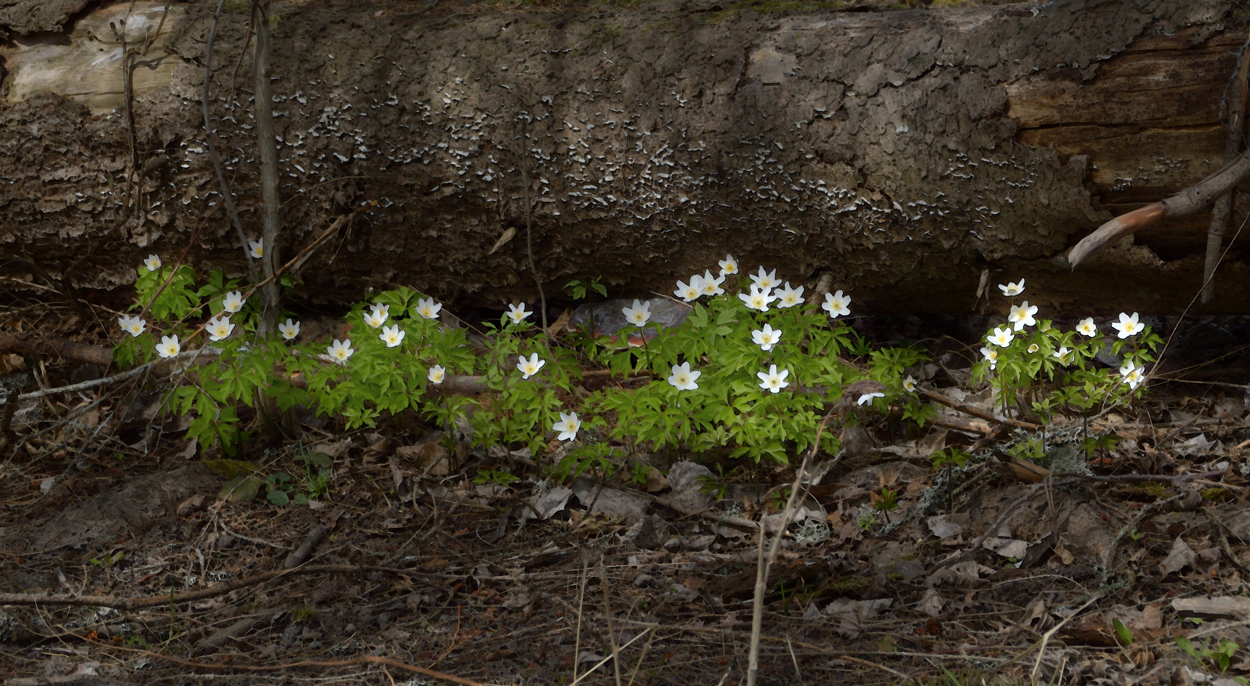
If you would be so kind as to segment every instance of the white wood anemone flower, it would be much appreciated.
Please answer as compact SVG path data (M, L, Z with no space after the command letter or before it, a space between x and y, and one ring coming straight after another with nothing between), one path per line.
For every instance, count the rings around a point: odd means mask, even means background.
M790 284L786 282L783 288L777 292L777 307L783 309L793 307L802 304L803 298L804 287L792 288Z
M822 309L828 312L832 318L836 319L840 316L846 316L850 314L849 305L851 302L851 298L843 293L839 288L834 294L825 293L825 301L822 305Z
M398 323L388 327L384 327L379 337L384 342L388 348L393 348L400 345L407 332L401 331Z
M242 308L245 302L240 291L237 290L227 293L222 302L222 306L224 311L230 314L238 313Z
M1027 350L1028 353L1031 354L1038 352L1040 348L1039 348L1038 344L1034 343L1035 344L1030 344Z
M1119 370L1123 383L1128 384L1131 390L1135 390L1144 380L1144 367L1137 366L1131 361L1124 364Z
M763 266L760 266L757 274L749 275L752 282L762 290L768 290L776 287L779 283L776 277L776 268L770 272L766 273Z
M789 385L789 381L785 381L790 371L785 369L778 371L777 365L772 364L767 372L758 372L757 376L761 381L759 387L765 390L770 391L775 394Z
M566 413L560 412L561 421L553 423L553 430L560 432L557 438L562 441L574 441L581 425L580 420L575 412Z
M1079 322L1076 328L1078 332L1087 337L1092 337L1096 336L1098 332L1096 326L1092 317L1087 317Z
M264 253L263 246L263 237L261 240L253 241L249 241L250 256L257 259L262 258Z
M778 329L773 329L770 324L765 324L761 330L753 330L752 335L754 343L760 346L763 351L770 351L779 341L782 335L782 331Z
M1006 297L1013 297L1022 293L1025 289L1025 280L1022 278L1016 283L999 284L998 287Z
M180 353L180 345L177 334L176 335L163 336L161 343L156 346L156 350L160 357L168 359L174 357Z
M298 336L300 331L300 323L289 318L284 322L278 325L279 331L283 338L288 341L292 340Z
M528 379L539 371L545 364L545 360L539 359L538 353L534 352L528 359L523 355L519 357L517 368L522 374L524 379Z
M698 386L696 382L703 372L697 371L691 371L689 362L683 362L685 363L672 365L671 374L666 381L680 391L685 390L697 390Z
M1015 337L1009 327L1000 327L994 329L989 339L990 343L997 345L1001 347L1005 347L1011 344Z
M118 322L120 327L124 332L128 333L133 337L137 337L144 332L146 325L145 320L133 315L124 315L118 318Z
M634 299L632 306L622 307L622 313L630 324L639 327L643 327L650 319L650 303Z
M339 340L335 339L327 348L327 352L330 359L336 363L341 364L346 364L349 358L353 355L355 351L351 346L351 339Z
M1057 359L1057 360L1065 366L1069 364L1068 356L1072 351L1065 347L1061 347L1051 355Z
M917 384L916 380L909 374L904 380L902 384L904 390L910 393L916 393Z
M738 273L738 264L736 259L731 255L727 255L725 259L718 261L720 269L720 276L723 277Z
M443 383L446 371L444 367L436 364L429 368L427 375L427 379L432 383L437 385Z
M235 325L231 323L228 316L224 317L214 317L206 324L206 330L209 334L210 340L214 342L220 341L225 339L233 332Z
M435 302L432 297L418 300L417 307L417 311L420 316L426 319L434 319L438 318L443 305Z
M1027 300L1019 306L1012 305L1010 309L1010 313L1008 317L1009 322L1013 324L1014 330L1018 332L1022 330L1027 326L1032 326L1036 324L1034 316L1038 310L1038 306L1030 306Z
M144 266L150 271L154 272L160 269L162 265L162 262L159 256L155 254L150 254L143 262Z
M1139 314L1135 311L1131 316L1122 312L1119 316L1119 321L1110 325L1119 332L1118 339L1125 339L1133 336L1141 332L1144 328L1144 324L1139 322Z
M674 295L686 302L692 302L698 299L702 293L702 277L698 275L693 275L690 279L688 284L678 280L677 285Z
M364 322L370 327L375 329L381 327L386 322L389 317L389 306L375 303L371 307L371 311L364 316Z
M771 289L760 289L757 285L752 284L749 292L737 295L745 304L748 309L756 310L762 312L767 312L769 304L776 300L776 296L771 293Z
M876 398L884 398L885 394L882 392L871 392L861 395L858 399L856 404L860 406L872 404Z
M995 370L998 356L998 351L990 347L986 346L979 349L985 359L989 364L991 370Z
M725 291L720 285L725 281L726 276L714 277L710 270L705 270L704 274L701 278L701 287L700 291L702 295L711 296L723 295Z
M509 305L509 310L507 314L513 324L518 324L520 323L533 314L533 311L526 311L526 303L520 303L520 305Z

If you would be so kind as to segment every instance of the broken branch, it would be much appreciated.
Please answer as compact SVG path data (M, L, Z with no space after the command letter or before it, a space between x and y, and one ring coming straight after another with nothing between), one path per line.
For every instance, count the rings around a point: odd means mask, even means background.
M1175 219L1198 213L1250 175L1250 151L1247 151L1220 170L1194 185L1169 198L1138 209L1107 222L1079 242L1068 254L1065 261L1073 270L1089 257L1098 252L1114 240L1130 235L1160 222L1165 218Z

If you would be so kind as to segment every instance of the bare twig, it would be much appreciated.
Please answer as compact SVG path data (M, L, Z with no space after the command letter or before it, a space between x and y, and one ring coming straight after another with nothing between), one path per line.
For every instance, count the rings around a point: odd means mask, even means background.
M328 528L318 523L311 531L297 549L290 553L284 562L283 567L289 569L296 567L306 561L315 549L329 532Z
M755 686L758 670L758 659L762 624L763 602L767 587L767 582L771 565L776 559L785 530L796 511L808 466L818 450L823 433L833 415L840 409L840 404L835 404L826 414L818 426L811 449L806 452L792 484L790 493L775 535L766 556L764 550L764 542L767 532L762 514L759 532L759 550L757 564L757 574L754 592L752 628L748 663L747 686Z
M288 576L314 574L349 574L375 571L434 580L439 576L408 569L373 566L339 565L305 565L300 567L267 572L232 582L220 584L211 588L177 594L142 597L89 596L58 595L42 593L0 593L0 606L8 605L81 606L106 607L127 611L148 607L161 607L195 601L227 594L240 589L268 582Z
M247 615L208 636L196 643L191 652L192 656L198 657L214 653L226 645L250 633L256 626L274 621L284 610L271 608Z
M1037 686L1036 675L1047 644L1052 637L1064 626L1086 608L1102 597L1102 592L1096 592L1082 605L1049 630L1042 638L1035 642L1024 651L1016 655L1012 658L995 666L988 676L998 675L1006 667L1031 654L1034 649L1039 649L1038 657L1031 674L1031 686Z
M280 290L273 278L280 249L278 238L281 221L281 204L278 187L278 163L271 91L269 0L253 0L252 6L256 38L253 69L254 87L253 105L259 161L261 165L263 252L260 258L261 268L267 283L261 291L261 307L255 335L262 340L276 331L280 309Z
M571 683L570 686L575 686L580 683L609 661L615 656L609 656L604 658L594 665L584 674L576 680ZM636 636L620 646L621 651L641 638L651 633L654 628L646 628Z
M484 686L478 682L426 668L419 667L390 658L372 655L367 655L345 660L315 661L304 661L271 665L245 665L234 662L218 663L208 663L186 660L161 653L140 649L109 645L84 637L79 637L85 641L105 648L143 655L191 668L206 670L218 670L256 672L284 671L295 668L308 667L324 668L368 664L387 665L420 674L431 678L467 686Z
M193 358L202 355L220 355L220 349L205 347L199 349L184 351L173 357L160 359L144 364L116 375L60 387L48 388L19 395L17 400L25 400L36 399L57 394L84 391L125 381L141 374L158 365L171 363L178 360Z
M1240 66L1238 71L1230 81L1228 89L1231 96L1226 98L1229 117L1224 156L1225 161L1233 159L1239 154L1243 140L1244 113L1247 91L1247 79L1250 74L1250 40L1242 45L1240 53ZM1214 298L1214 283L1213 279L1219 260L1222 240L1230 217L1234 192L1231 190L1218 198L1214 206L1209 227L1204 266L1204 285L1201 292L1201 301L1204 305Z
M903 673L881 664L858 658L845 654L837 654L833 659L852 663L886 672L906 681L914 681L913 678ZM902 656L902 652L896 654Z
M955 400L936 392L929 390L921 390L920 395L923 399L930 400L967 414L992 422L1034 431L1041 430L1043 426L1010 418L1002 418L995 416L992 412L988 412Z
M220 0L207 38L205 58L204 85L202 93L202 114L205 131L206 146L220 186L227 215L235 226L240 244L243 250L251 281L255 282L259 279L258 272L254 263L242 225L233 202L232 194L224 176L224 172L216 146L216 130L212 123L210 108L211 69L214 40L225 0Z
M1184 320L1190 310L1198 300L1202 291L1214 276L1214 268L1211 275L1206 279L1199 291L1195 294L1178 319L1164 344L1156 354L1156 359L1161 360L1169 349L1172 342L1180 328L1180 322ZM1246 225L1250 220L1249 214L1243 220L1233 238L1225 249L1216 263L1215 268L1222 262ZM1143 383L1150 381L1152 373L1148 373ZM1242 157L1250 156L1249 149Z
M581 629L584 614L583 613L585 587L588 575L588 563L583 560L582 571L579 577L579 589L577 615L577 623L575 635L575 646L573 662L573 683L577 683L579 680L577 673L579 664Z
M530 197L530 177L528 171L528 159L523 152L520 166L524 187L523 197L525 204L526 230L526 249L531 272L539 292L543 331L549 331L545 294L539 274L537 270L532 247L532 207Z
M602 556L599 561L599 569L601 585L604 596L604 615L611 648L611 654L614 668L615 686L622 686L620 663L620 656L621 646L619 646L613 623L609 582Z
M67 359L94 364L101 367L106 368L113 363L111 348L81 343L58 337L45 337L28 334L0 335L0 354L11 353L22 353L38 355L47 354L55 354Z

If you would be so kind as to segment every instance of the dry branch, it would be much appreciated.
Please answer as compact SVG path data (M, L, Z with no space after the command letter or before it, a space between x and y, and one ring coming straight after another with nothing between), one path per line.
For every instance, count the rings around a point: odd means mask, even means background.
M1247 151L1220 170L1196 184L1171 197L1125 214L1105 223L1073 247L1064 260L1070 268L1074 269L1087 259L1115 240L1135 233L1167 219L1176 219L1195 214L1201 211L1250 175L1250 151Z
M148 607L166 606L215 597L243 588L271 581L287 576L313 574L347 574L377 571L427 579L441 579L443 576L399 568L349 565L307 565L302 567L266 572L247 578L201 590L169 595L130 598L110 596L72 596L68 595L7 593L0 594L0 606L9 605L78 606L108 607L127 611Z
M967 414L998 424L1003 424L1032 431L1037 431L1043 428L1039 425L1014 419L998 417L994 414L955 400L933 391L923 390L918 394L924 399L939 403L957 411Z
M12 353L38 355L57 355L66 359L94 364L106 369L113 363L112 348L80 343L61 338L38 336L32 334L18 335L0 335L0 354Z

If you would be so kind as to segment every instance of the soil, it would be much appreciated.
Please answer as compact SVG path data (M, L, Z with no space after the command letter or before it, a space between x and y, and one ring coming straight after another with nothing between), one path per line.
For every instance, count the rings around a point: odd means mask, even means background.
M263 475L288 474L282 493L308 502L275 505L282 497L219 497L240 466L185 440L185 421L158 413L161 380L137 381L19 404L11 424L20 449L0 452L0 673L6 684L57 683L110 684L304 683L318 678L361 684L482 683L745 684L757 559L757 522L776 520L776 494L794 477L792 468L747 466L722 481L693 455L636 453L629 459L654 468L645 487L617 479L543 483L527 455L440 441L440 435L414 418L395 417L368 431L344 432L332 421L306 417L299 438L246 444L236 459L252 461ZM764 596L758 683L961 684L1040 682L1082 684L1177 683L1221 671L1214 659L1194 659L1178 648L1178 638L1250 645L1245 602L1250 533L1244 352L1218 340L1244 340L1245 320L1157 323L1179 335L1143 402L1084 421L1057 422L1042 436L991 424L992 440L935 426L920 433L882 415L844 432L845 455L819 455L807 497L786 534ZM102 332L55 302L7 307L8 327L95 344ZM80 363L0 355L0 384L55 387L93 375ZM1020 481L1010 457L1027 452L1031 441L1044 441L1050 481ZM941 321L860 320L857 327L881 339L937 328ZM974 455L964 469L933 471L927 457L941 445L960 446ZM976 387L939 374L931 390L989 410ZM931 342L937 364L956 371L965 345L947 337ZM522 479L506 486L473 482L482 469L509 470ZM1236 649L1224 677L1250 674L1245 649ZM872 510L883 488L900 494L895 510ZM314 452L331 461L326 482L318 485ZM1082 437L1114 434L1119 442L1084 447ZM945 328L976 330L982 321L958 321Z

